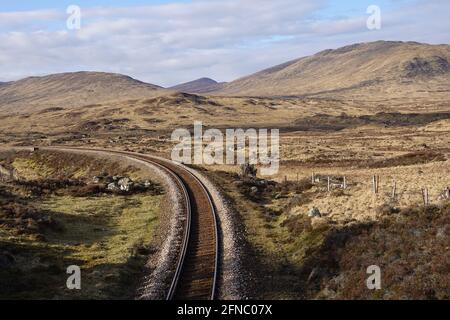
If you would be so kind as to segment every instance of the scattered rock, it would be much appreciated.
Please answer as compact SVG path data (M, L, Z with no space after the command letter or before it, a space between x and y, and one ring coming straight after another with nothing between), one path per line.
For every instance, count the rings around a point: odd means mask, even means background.
M104 186L108 191L115 192L139 192L152 191L159 192L159 187L150 181L149 180L141 181L134 181L128 177L112 176L114 177L106 176L104 177L99 177L100 181L100 184L104 184Z
M256 184L259 186L265 187L268 186L269 182L268 181L263 179L260 179L256 181Z
M114 183L109 183L107 186L107 190L111 191L115 191L119 190L118 186Z
M256 186L252 186L254 187L251 187L250 192L251 195L256 195L259 191L257 187Z
M121 191L129 192L132 188L134 183L133 182L131 179L127 178L123 178L118 181L118 185Z
M148 180L147 179L144 183L144 187L148 188L152 186L152 183Z
M322 217L321 213L319 209L315 207L314 207L309 211L308 216L308 217L313 218L315 218Z
M438 200L439 201L443 201L449 199L450 199L450 188L446 188L443 193L439 195Z
M274 199L277 200L282 199L284 197L282 193L280 192L279 192L274 195Z
M92 180L92 182L96 184L100 183L101 179L100 177L94 176Z

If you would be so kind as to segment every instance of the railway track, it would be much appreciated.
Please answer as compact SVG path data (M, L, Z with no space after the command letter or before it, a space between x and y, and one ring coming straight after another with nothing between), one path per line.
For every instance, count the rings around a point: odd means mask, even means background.
M186 222L184 230L183 242L174 277L167 295L167 300L214 300L216 292L216 286L218 271L219 248L218 227L216 213L212 199L206 187L195 175L185 168L170 161L145 155L127 152L76 148L61 148L69 150L105 152L122 155L149 163L158 167L173 177L183 192L186 204Z

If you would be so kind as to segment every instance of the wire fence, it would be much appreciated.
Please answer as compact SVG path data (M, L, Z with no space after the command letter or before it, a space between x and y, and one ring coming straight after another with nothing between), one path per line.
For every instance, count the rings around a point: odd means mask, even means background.
M369 178L364 180L360 179L356 179L352 177L321 174L311 173L311 184L318 187L320 191L330 193L336 190L344 190L348 192L355 190L362 191L367 190L367 194L377 198L383 199L387 201L396 202L402 199L416 199L426 206L438 202L443 201L450 198L450 187L444 185L440 186L435 185L431 188L424 182L422 187L412 187L411 183L402 181L400 179L392 178L383 179L380 175L374 175ZM300 182L300 175L296 174L297 182ZM288 182L288 178L286 175L283 181Z

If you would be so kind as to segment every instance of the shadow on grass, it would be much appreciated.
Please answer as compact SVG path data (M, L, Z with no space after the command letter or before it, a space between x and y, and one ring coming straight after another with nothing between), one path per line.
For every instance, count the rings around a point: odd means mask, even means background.
M0 299L14 300L85 299L101 300L134 299L142 274L147 257L143 255L136 254L130 257L125 263L113 264L100 264L93 267L83 267L83 261L67 257L74 251L67 249L62 249L47 245L38 245L34 243L25 243L20 244L1 241L0 246L3 256L6 252L14 260L0 268ZM81 276L82 290L69 290L66 286L67 277L71 276L65 272L70 265L78 265L81 269Z

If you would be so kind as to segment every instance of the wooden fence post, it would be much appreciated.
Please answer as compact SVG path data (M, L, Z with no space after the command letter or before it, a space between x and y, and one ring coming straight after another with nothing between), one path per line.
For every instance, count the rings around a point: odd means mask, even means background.
M422 188L422 194L424 206L428 206L429 202L429 197L428 188L424 188L423 190Z
M343 188L344 190L347 189L347 183L345 175L343 178Z
M379 189L380 177L381 176L377 175L376 182L376 191L377 195L379 193Z
M331 190L331 181L329 175L328 177L328 186L327 184L328 192L332 191Z
M393 181L392 199L394 200L396 199L396 195L397 185L395 178Z
M376 182L377 184L376 180L376 176L374 175L372 180L373 192L375 194L377 194L377 191Z

